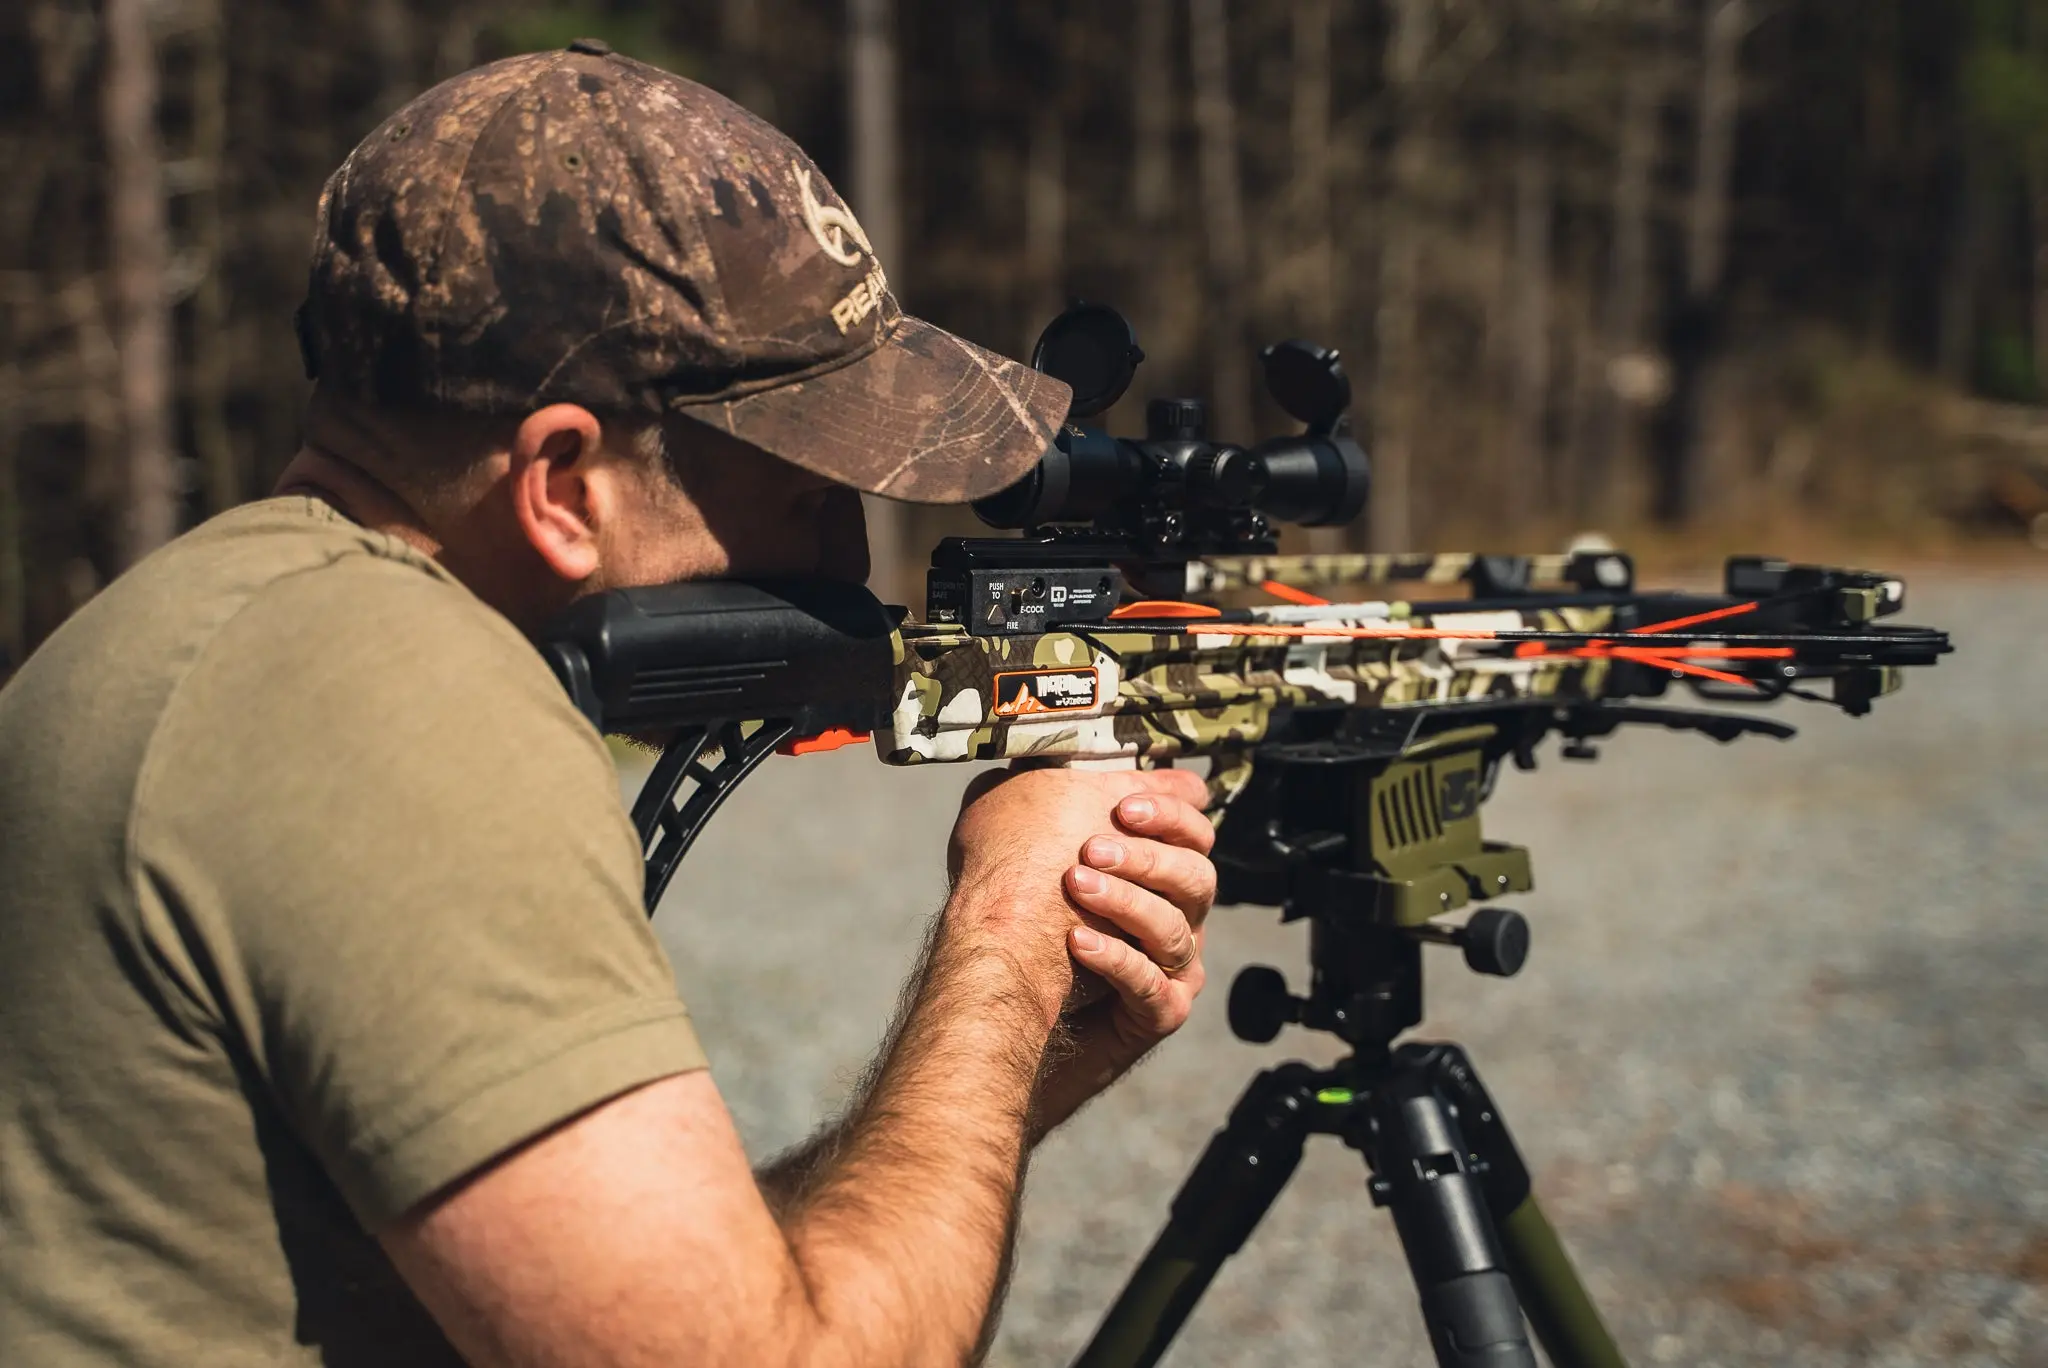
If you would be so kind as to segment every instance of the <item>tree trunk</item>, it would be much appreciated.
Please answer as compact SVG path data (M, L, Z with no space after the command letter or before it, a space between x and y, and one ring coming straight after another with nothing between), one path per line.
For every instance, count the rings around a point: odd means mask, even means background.
M2048 174L2036 169L2028 176L2033 240L2033 287L2031 317L2034 366L2037 386L2043 396L2048 396Z
M408 0L365 0L359 12L381 80L375 113L380 117L394 111L417 91L417 81L413 68L416 46L412 13Z
M1025 112L1025 158L1023 182L1022 303L1025 307L1019 353L1026 357L1046 323L1066 306L1067 166L1066 115L1069 63L1066 45L1066 6L1056 0L1047 0L1024 11L1025 41L1021 46L1020 67L1036 97Z
M894 0L849 0L848 88L852 207L900 299L903 290L901 242L900 185L898 167L898 101ZM870 586L884 599L897 599L911 590L907 565L902 504L871 496L864 499L871 552Z
M1940 294L1937 339L1937 370L1952 385L1968 387L1975 362L1977 323L1977 291L1983 264L1987 211L1981 152L1974 139L1964 138L1959 159Z
M1651 283L1652 192L1669 83L1668 40L1673 14L1673 0L1637 0L1641 21L1629 35L1611 204L1612 244L1601 329L1603 379L1597 432L1583 455L1582 480L1574 495L1581 515L1600 527L1609 525L1624 512L1622 488L1632 475L1639 442L1640 414L1655 396L1647 384L1657 364L1646 352Z
M1326 346L1333 341L1337 293L1331 195L1333 175L1331 152L1332 87L1330 62L1334 36L1331 0L1294 0L1292 11L1292 68L1290 135L1292 154L1290 193L1296 249L1291 293L1296 320L1291 328ZM1348 531L1341 526L1308 529L1309 550L1325 554L1343 551Z
M1553 371L1551 301L1554 196L1543 99L1539 51L1524 54L1525 81L1513 177L1513 317L1506 455L1500 490L1510 520L1525 525L1543 511L1546 489L1547 444L1545 434Z
M1479 372L1470 383L1489 418L1505 411L1513 361L1514 285L1514 225L1511 198L1484 192L1480 197L1473 224L1474 266L1471 289L1477 302L1479 326ZM1497 454L1506 449L1505 433L1491 433L1490 446ZM1497 478L1497 471L1488 471L1488 479Z
M461 0L446 15L435 39L434 75L438 81L476 66L479 31L486 13L475 0Z
M19 366L11 358L0 363L0 685L23 662L27 646L27 591L22 540L22 511L18 462L22 401Z
M23 536L27 519L21 476L23 431L31 421L26 373L35 363L32 348L50 326L50 303L57 291L55 281L23 272L12 280L0 273L0 684L25 658L29 643L29 588ZM12 267L33 262L37 213L54 171L68 160L69 141L31 127L12 134L0 145L0 163L8 167L9 193L0 199L0 262ZM7 35L26 46L28 59L40 76L39 110L55 110L70 100L72 89L60 73L73 64L62 61L48 38L51 5L35 4L19 15L20 29Z
M723 0L721 34L724 59L731 63L730 91L736 101L761 117L773 119L772 93L767 83L762 54L761 0Z
M1049 97L1037 102L1030 113L1025 184L1025 268L1030 290L1024 356L1040 330L1064 307L1065 237L1067 227L1065 145L1061 100Z
M1372 443L1375 483L1369 518L1372 549L1391 552L1409 549L1414 539L1411 472L1413 419L1420 368L1417 362L1421 228L1419 197L1421 180L1427 166L1426 128L1418 88L1435 27L1434 0L1393 0L1392 26L1385 52L1385 95L1392 112L1380 250Z
M849 0L848 84L852 207L894 286L902 285L901 201L895 0Z
M1171 216L1176 202L1173 140L1177 119L1175 70L1180 66L1174 40L1172 0L1136 0L1129 85L1134 139L1131 169L1131 207L1137 231L1124 237L1131 250L1130 272L1138 282L1136 329L1150 359L1148 369L1155 379L1176 374L1188 351L1185 263L1180 253L1186 234L1173 231Z
M1560 437L1553 457L1552 512L1570 519L1575 531L1583 527L1585 507L1577 495L1589 483L1585 471L1602 400L1604 350L1598 304L1602 265L1600 245L1589 235L1582 234L1569 245L1571 258L1564 295L1557 312L1563 324L1556 333L1562 340L1559 390L1564 399Z
M1734 155L1741 100L1740 47L1750 27L1748 0L1712 0L1705 25L1698 111L1696 167L1688 205L1686 263L1688 292L1696 299L1709 298L1721 288L1725 271Z
M119 557L125 567L174 537L179 519L178 473L172 440L171 316L166 287L168 252L163 166L157 128L158 69L146 0L106 0L104 15L107 45L102 107L107 147L107 217L109 270L114 292L119 370L118 396L126 455Z
M1904 58L1900 3L1860 5L1865 18L1861 40L1861 123L1856 151L1856 195L1877 212L1868 212L1873 257L1861 292L1863 344L1868 351L1879 352L1888 347L1898 330L1900 276L1907 270L1908 251L1900 215L1880 209L1894 195L1894 177L1904 150L1907 131L1906 103L1900 77Z
M191 157L199 172L187 207L193 246L201 273L192 295L189 395L194 452L200 466L210 513L225 511L248 495L225 418L229 373L222 203L227 119L227 69L224 50L224 19L217 0L202 15L194 38L191 69Z
M1292 11L1292 71L1290 127L1292 157L1290 194L1297 258L1291 295L1301 331L1318 342L1329 343L1335 312L1334 252L1331 211L1331 51L1333 36L1332 0L1294 0Z
M1164 223L1171 205L1173 107L1172 102L1172 73L1174 65L1170 0L1135 0L1135 57L1130 70L1134 140L1130 205L1138 222L1149 229Z
M1734 152L1740 109L1740 48L1750 26L1748 0L1711 0L1704 19L1693 177L1686 215L1683 296L1673 313L1668 350L1672 367L1671 392L1661 426L1659 484L1654 512L1665 523L1680 524L1712 512L1718 481L1710 467L1709 373L1720 343Z
M1189 0L1190 71L1194 87L1193 109L1199 144L1199 176L1208 289L1209 396L1212 434L1233 441L1250 441L1252 417L1246 319L1247 242L1237 146L1236 110L1230 83L1230 43L1223 0Z
M1294 243L1288 294L1295 315L1289 329L1327 346L1333 341L1337 293L1331 195L1333 174L1331 152L1332 89L1330 61L1334 35L1331 0L1294 0L1291 12L1292 70L1290 116L1291 169L1289 195ZM1306 530L1309 551L1324 554L1344 551L1347 528L1321 527Z

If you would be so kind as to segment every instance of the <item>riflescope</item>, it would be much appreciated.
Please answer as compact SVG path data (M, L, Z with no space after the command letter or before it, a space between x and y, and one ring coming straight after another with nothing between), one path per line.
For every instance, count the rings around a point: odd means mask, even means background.
M1067 423L1041 461L1018 483L972 505L981 520L999 528L1042 529L1085 523L1098 535L1141 542L1159 551L1211 552L1254 549L1268 540L1272 521L1315 526L1348 523L1363 509L1370 490L1366 454L1345 428L1352 388L1335 351L1294 339L1267 347L1261 354L1267 388L1281 408L1307 426L1304 432L1247 447L1210 439L1206 403L1197 399L1150 400L1144 438L1121 438L1078 421L1103 413L1125 393L1143 356L1128 322L1112 307L1076 304L1049 324L1033 351L1033 366L1072 385L1074 398Z

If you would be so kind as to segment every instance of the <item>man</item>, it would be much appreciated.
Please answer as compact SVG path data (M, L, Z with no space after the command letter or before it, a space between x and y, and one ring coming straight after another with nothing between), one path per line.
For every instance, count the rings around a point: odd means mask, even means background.
M1214 889L1199 782L1184 774L1023 773L973 788L951 838L951 890L886 1051L848 1117L799 1152L752 1174L639 904L640 857L601 741L568 705L523 635L583 593L689 577L866 574L857 490L935 502L974 498L1020 476L1064 415L1064 387L899 314L857 223L801 152L775 131L708 91L581 42L459 76L392 116L338 170L323 195L301 339L317 379L304 442L275 499L222 516L137 567L53 636L0 697L0 1359L11 1368L88 1364L887 1365L959 1363L977 1354L1001 1281L1028 1147L1181 1022L1202 982L1198 929ZM1077 1007L1076 963L1114 991Z

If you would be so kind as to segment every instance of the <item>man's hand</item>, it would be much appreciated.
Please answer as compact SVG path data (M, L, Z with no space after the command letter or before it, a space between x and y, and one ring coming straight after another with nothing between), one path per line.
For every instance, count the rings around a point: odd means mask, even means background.
M1019 962L1052 1018L1063 1013L1070 1021L1112 990L1115 1006L1100 1016L1136 1054L1179 1027L1200 984L1199 931L1215 892L1215 873L1207 859L1214 828L1202 811L1207 788L1199 776L1184 770L1106 771L1030 769L989 773L969 785L951 842L948 862L955 889L946 914L946 934L974 936L992 931Z
M1061 992L1063 1031L1034 1103L1034 1137L1060 1123L1184 1022L1206 976L1200 957L1203 925L1217 886L1214 869L1207 859L1215 829L1202 810L1207 787L1192 771L1027 771L985 775L968 790L952 845L957 904L973 905L987 886L1038 892L1038 906L1015 909L1025 962L1051 977L1042 990ZM1047 825L1075 833L1094 828L1072 848L1077 859L1058 873L1071 910L1063 910L1043 892L1056 842L1040 839ZM1075 979L1069 964L1045 965L1035 942L1038 913L1065 925L1065 947L1083 972ZM1018 833L1028 833L1040 866L1023 870Z
M1066 1039L1041 1082L1034 1119L1036 1137L1058 1125L1185 1022L1207 978L1202 958L1204 924L1217 888L1214 866L1207 860L1215 829L1199 805L1206 786L1185 771L1160 771L1190 778L1193 801L1183 793L1137 794L1120 801L1114 815L1123 835L1093 837L1082 847L1082 863L1066 872L1069 897L1122 934L1105 934L1092 925L1074 927L1067 938L1076 963L1100 977L1114 993L1104 1001L1074 1003L1065 1015Z

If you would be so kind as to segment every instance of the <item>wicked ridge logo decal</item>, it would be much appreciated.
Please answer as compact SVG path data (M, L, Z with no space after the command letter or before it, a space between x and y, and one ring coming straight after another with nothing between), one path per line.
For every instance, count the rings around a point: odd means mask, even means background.
M997 673L995 677L995 716L1009 717L1088 710L1095 706L1097 699L1097 672L1092 668L1071 668Z

